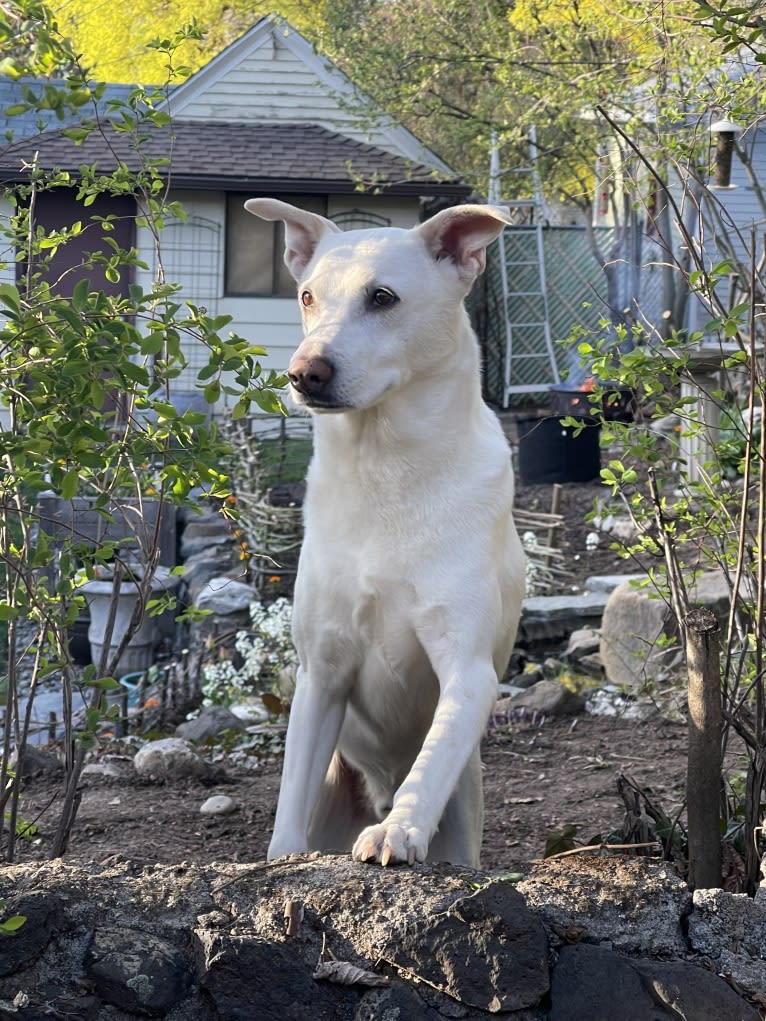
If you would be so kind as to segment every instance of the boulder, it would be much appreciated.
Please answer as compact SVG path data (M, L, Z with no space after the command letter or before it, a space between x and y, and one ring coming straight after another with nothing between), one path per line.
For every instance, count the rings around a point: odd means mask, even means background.
M574 855L558 859L551 859L535 867L527 878L516 886L529 905L539 911L547 926L557 932L577 932L580 937L596 943L608 939L619 951L648 956L670 956L684 954L686 945L681 922L692 910L691 896L686 885L667 863L627 857Z
M612 684L634 690L646 683L664 677L679 667L681 660L680 651L676 641L677 627L671 608L652 588L636 588L627 581L613 590L605 606L601 626L601 640L600 653L608 681ZM722 625L725 621L729 605L729 592L726 580L721 572L705 572L690 586L689 597L691 605L707 607L715 613Z
M174 737L149 742L140 749L134 757L134 768L139 776L159 781L174 780L191 777L210 778L215 774L215 769L209 762L196 753L188 742L180 738Z
M585 701L582 695L567 688L557 681L551 680L541 680L530 687L498 702L497 709L498 713L510 712L521 708L547 716L557 716L576 715L584 710Z
M257 596L252 586L246 584L227 577L216 577L209 580L197 597L196 604L197 608L211 611L214 615L225 616L236 614L249 613L250 604Z
M199 715L178 725L175 731L176 736L188 741L201 742L214 739L227 731L243 732L246 728L246 723L224 706L210 706L202 709Z
M632 690L638 689L648 681L667 675L679 663L679 648L676 642L668 644L677 632L672 612L666 602L648 590L635 588L629 583L623 583L613 590L605 607L601 625L600 655L608 681L614 685Z
M696 952L711 959L717 972L731 975L732 979L746 989L766 989L766 904L761 900L754 901L744 895L733 895L717 889L702 889L693 892L694 911L689 921L689 942Z

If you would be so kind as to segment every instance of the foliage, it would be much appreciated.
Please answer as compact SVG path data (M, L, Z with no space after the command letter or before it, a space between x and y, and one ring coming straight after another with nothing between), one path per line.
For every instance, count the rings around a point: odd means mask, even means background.
M255 600L250 607L251 624L247 630L241 630L236 634L235 648L242 665L237 667L231 659L217 651L219 657L203 667L202 691L205 705L231 705L259 695L269 711L284 711L282 700L293 681L298 662L291 636L292 607L288 599L280 598L267 605Z
M105 80L131 84L135 82L158 83L167 80L168 67L165 55L155 42L175 38L179 24L194 23L205 27L205 35L188 36L173 54L178 62L175 71L195 72L262 17L270 13L280 14L301 31L316 17L315 4L310 9L295 0L278 0L274 2L239 0L224 3L220 0L204 0L194 3L189 0L172 0L160 5L141 0L130 5L101 6L84 0L54 0L52 8L58 17L61 30L71 38L74 46L94 73Z
M109 540L79 535L76 524L68 535L53 534L40 516L38 498L45 491L71 507L85 505L105 522L141 520L146 499L163 506L196 505L195 491L224 501L231 489L222 468L227 449L207 413L179 409L174 400L190 343L208 356L197 378L197 388L210 406L224 394L243 415L254 404L272 411L281 407L276 390L284 379L261 369L263 350L227 330L231 320L177 300L177 286L163 278L162 229L168 218L184 218L183 208L169 200L165 161L144 158L135 174L115 160L115 169L83 166L77 176L36 164L28 168L26 180L5 192L12 211L2 226L6 249L16 252L21 273L0 283L0 388L4 405L0 422L0 559L2 563L0 618L8 627L5 731L0 766L0 813L11 798L6 854L12 860L19 786L8 768L14 743L23 749L30 729L35 692L46 678L60 677L64 695L66 770L64 806L53 854L61 854L76 810L76 786L83 758L105 712L105 693L113 685L117 661L145 614L165 608L152 603L151 589L160 554L158 529ZM61 110L77 118L78 139L95 131L130 135L139 154L146 127L167 126L168 115L159 108L166 92L136 88L124 103L111 103L105 117L89 116L103 90L80 73L59 86L51 85L22 106ZM116 598L122 578L135 583L139 596L131 624L116 649L105 635L102 660L81 674L74 669L67 634L84 604L78 585L107 569L114 580ZM123 194L135 198L137 227L151 237L160 266L154 280L136 248L125 249L114 239L115 215L92 212L98 197ZM70 46L36 3L15 0L11 9L18 17L43 18L49 34L41 36L26 65L17 59L16 72L78 64ZM83 212L80 220L60 229L45 230L34 215L43 196L74 190ZM86 236L85 253L58 276L52 260ZM170 68L176 65L175 50L196 31L186 28L158 46ZM76 691L87 706L82 731L75 733L70 708ZM32 670L32 678L22 691L19 668L22 657ZM135 271L135 281L113 287Z
M757 831L762 817L766 776L766 717L764 713L764 648L766 617L764 602L764 553L766 462L761 424L766 408L766 382L762 358L763 279L758 283L759 304L741 304L711 319L700 332L673 335L666 345L636 327L636 346L616 360L608 331L596 341L580 340L579 351L597 376L633 388L643 409L643 419L631 424L602 421L602 443L611 453L600 474L621 510L632 517L638 538L621 552L634 557L646 568L648 578L672 608L683 638L684 622L693 602L694 577L702 571L715 570L727 581L732 605L723 637L722 690L726 734L733 729L743 741L749 756L747 791L743 808L747 833ZM748 883L754 884L758 866L757 842L745 841ZM700 367L699 348L706 349L708 362L721 365L719 384L711 371ZM723 414L723 431L710 433L709 423L713 409Z
M25 916L19 915L14 915L4 919L0 919L0 937L7 936L11 936L15 934L27 920ZM0 897L0 913L1 915L5 907L5 901Z

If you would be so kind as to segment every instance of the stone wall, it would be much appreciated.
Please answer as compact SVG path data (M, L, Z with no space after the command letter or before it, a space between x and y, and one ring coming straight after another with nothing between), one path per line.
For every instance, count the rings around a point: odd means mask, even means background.
M759 1021L755 1002L766 987L766 908L763 903L708 890L692 896L668 866L638 858L571 857L541 865L518 886L499 876L443 865L388 870L351 862L349 857L310 855L251 865L152 865L115 857L85 869L58 862L0 868L0 896L6 900L4 915L23 914L28 919L15 935L0 937L0 1018L18 1021L64 1020L125 1021L149 1017L180 1021L434 1021L445 1018L475 1021L495 1014L526 1021Z

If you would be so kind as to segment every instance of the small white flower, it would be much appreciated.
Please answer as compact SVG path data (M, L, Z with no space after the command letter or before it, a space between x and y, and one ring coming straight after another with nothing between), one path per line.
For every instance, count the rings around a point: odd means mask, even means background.
M585 541L586 550L591 551L597 549L600 543L600 535L596 532L592 531L587 534Z

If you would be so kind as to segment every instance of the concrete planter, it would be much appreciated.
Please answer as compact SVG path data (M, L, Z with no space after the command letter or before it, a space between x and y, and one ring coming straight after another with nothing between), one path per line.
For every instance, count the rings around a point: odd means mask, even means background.
M86 583L80 589L87 601L90 617L88 633L93 663L98 664L102 653L113 590L112 579L97 579ZM117 676L146 670L153 662L156 647L161 637L160 617L151 617L145 614L139 628L119 659L116 671ZM128 628L138 599L137 585L132 581L124 579L120 585L117 609L110 644L111 649L116 650ZM151 591L153 597L175 590L180 580L167 569L159 567L156 572Z

